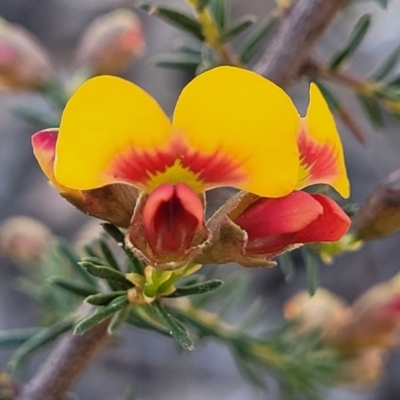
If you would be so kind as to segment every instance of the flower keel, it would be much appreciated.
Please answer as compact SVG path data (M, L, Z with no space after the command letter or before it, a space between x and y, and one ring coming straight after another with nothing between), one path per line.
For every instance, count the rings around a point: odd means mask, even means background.
M212 243L196 261L212 263L223 263L235 261L247 267L260 266L273 266L272 258L298 247L305 243L338 240L346 233L350 225L350 219L335 202L325 196L318 194L310 194L300 191L295 191L289 195L277 199L263 198L248 194L238 195L230 201L210 219L208 226L212 233Z
M204 204L197 194L186 184L180 183L175 185L171 184L163 184L148 195L143 195L134 214L129 231L128 240L135 250L139 250L143 258L150 263L160 269L175 269L185 265L208 238L208 232L204 225Z

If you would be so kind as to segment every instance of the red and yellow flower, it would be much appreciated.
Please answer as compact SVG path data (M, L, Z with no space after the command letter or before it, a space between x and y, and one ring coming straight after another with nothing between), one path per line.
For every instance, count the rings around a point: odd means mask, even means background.
M245 233L239 258L255 255L265 258L278 253L290 244L311 241L337 240L346 232L350 221L333 201L322 195L310 195L299 190L314 183L328 183L346 198L350 194L340 139L328 107L315 85L311 87L311 99L306 118L300 118L292 102L284 91L271 82L252 72L232 67L219 67L198 76L185 87L179 97L171 122L154 99L138 86L116 77L102 76L91 79L82 85L71 98L64 111L59 130L38 131L33 138L34 152L42 168L52 183L68 199L86 212L106 220L108 209L112 209L113 221L120 219L118 225L128 228L127 240L135 251L149 264L162 268L174 269L192 259L214 254L218 237L223 244L221 226L217 227L217 221L221 221L221 211L206 224L204 220L204 191L217 187L230 186L249 193L222 209L232 224ZM98 205L105 189L108 194L102 205ZM119 196L124 199L121 206L123 217L118 208Z

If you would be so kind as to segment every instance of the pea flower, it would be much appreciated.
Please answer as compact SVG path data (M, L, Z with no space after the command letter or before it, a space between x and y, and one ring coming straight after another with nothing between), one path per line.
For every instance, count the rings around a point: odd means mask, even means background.
M273 266L277 263L270 261L273 257L296 248L305 243L318 242L333 242L339 240L347 231L350 225L350 219L334 201L325 195L307 193L299 190L312 185L324 183L332 186L344 197L349 197L349 186L341 144L334 120L322 95L316 86L312 84L310 88L310 101L306 116L299 119L299 125L296 132L296 140L299 152L297 162L297 180L292 191L284 196L272 198L272 196L261 197L250 193L240 193L231 199L209 220L208 225L213 233L213 242L197 261L212 258L214 263L238 262L245 266ZM283 117L285 111L281 110L280 116Z
M292 101L281 88L253 72L237 68L223 66L206 72L193 79L180 93L171 122L154 99L135 84L110 76L95 77L83 84L70 99L62 116L60 128L38 132L33 137L34 152L44 172L61 194L83 211L109 221L108 211L124 227L128 228L126 239L132 250L149 264L161 269L175 269L191 261L224 263L233 259L245 265L265 265L273 255L295 242L337 240L349 227L349 219L333 201L319 194L310 195L299 190L304 187L316 183L328 183L346 198L349 191L341 144L333 119L323 98L315 86L311 87L311 102L306 119L300 119ZM228 186L243 190L229 200L206 224L204 218L205 203L204 191L223 186ZM264 242L279 241L273 248L256 243L262 237ZM261 206L262 212L254 211Z

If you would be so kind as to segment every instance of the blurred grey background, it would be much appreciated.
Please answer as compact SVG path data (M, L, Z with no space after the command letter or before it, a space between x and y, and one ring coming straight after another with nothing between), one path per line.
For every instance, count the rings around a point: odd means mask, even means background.
M74 390L82 400L107 400L121 399L129 386L138 400L194 400L207 399L230 400L247 400L278 399L277 390L272 381L268 393L257 392L238 373L228 351L215 343L198 344L193 352L178 352L173 341L129 327L124 329L118 345L108 347L79 382ZM156 97L167 112L171 112L178 94L189 77L181 72L162 69L148 65L149 56L162 52L168 52L179 32L160 20L136 9L134 1L110 0L0 0L0 15L9 21L20 24L37 36L51 53L61 75L66 74L78 39L89 22L97 16L121 6L136 10L142 20L147 47L142 57L126 72L125 77L138 83ZM71 239L76 231L88 220L63 200L48 185L32 155L30 141L33 128L15 115L15 108L22 106L45 107L45 102L38 93L0 91L0 221L12 215L28 215L42 220L57 234ZM348 93L340 89L349 111L360 123L368 139L366 145L361 146L346 129L341 126L349 174L352 184L352 201L363 202L370 192L388 173L400 167L400 123L388 119L386 128L376 133L366 121L358 105ZM350 67L355 74L369 73L400 41L400 1L392 0L386 12L371 1L358 1L337 18L318 46L315 54L323 60L340 48L347 39L357 19L366 12L373 13L373 24L367 38L352 59ZM320 267L320 281L322 285L351 301L375 283L391 278L400 268L400 233L389 238L366 245L361 252L340 257L334 265ZM1 258L0 271L0 330L28 326L36 321L37 310L31 300L18 291L13 284L17 273L13 265ZM253 289L263 297L269 306L266 321L273 323L281 318L281 304L292 294L306 287L305 271L298 271L293 281L286 284L279 269L271 270L258 269L253 271L254 280ZM400 356L395 352L388 362L387 375L378 387L364 389L344 388L331 390L325 397L338 400L353 399L396 400L400 398ZM273 3L263 0L229 0L234 16L253 13L259 16L267 15ZM307 103L307 89L304 83L291 89L291 93L300 110L304 110ZM0 355L3 366L10 353L3 351ZM181 4L185 2L176 0L158 3ZM38 364L37 360L31 367L33 373Z

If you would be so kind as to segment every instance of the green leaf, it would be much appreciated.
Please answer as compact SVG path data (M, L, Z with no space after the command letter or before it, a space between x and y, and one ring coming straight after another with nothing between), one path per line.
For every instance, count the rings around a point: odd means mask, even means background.
M397 64L400 58L400 44L389 56L381 65L372 75L372 79L376 81L380 81L382 80L393 71L394 68Z
M56 245L56 251L69 260L74 273L75 273L89 284L95 287L97 286L96 280L89 274L84 270L83 270L79 264L80 259L78 255L77 255L70 249L69 245L59 238L58 237Z
M83 258L78 263L79 266L80 264L80 262L88 262L94 264L98 266L102 266L106 263L105 262L103 259L96 255L97 256L87 256ZM85 270L82 271L86 272Z
M107 305L113 300L118 297L125 295L126 296L127 295L126 291L114 291L116 292L105 293L101 293L93 294L89 296L85 299L86 302L91 304L93 305L102 306Z
M388 98L392 100L399 101L400 101L400 92L399 88L387 86L382 86L380 90L376 95L379 98L384 98L382 99Z
M82 261L78 264L80 265L91 274L97 277L104 279L108 281L115 282L119 283L122 289L124 288L127 289L134 285L128 280L126 278L124 274L110 267L96 265L91 262L86 261Z
M333 71L339 68L343 62L351 55L352 55L361 43L369 29L371 21L371 15L367 14L362 16L355 26L352 32L349 40L345 47L339 52L334 56L329 65L331 70Z
M342 208L345 213L351 218L355 216L359 213L360 209L360 205L356 203L346 203Z
M120 229L113 225L109 223L103 223L102 226L105 231L116 241L118 246L121 247L127 256L130 262L129 265L129 272L133 272L142 273L144 268L143 262L136 257L130 249L126 247L125 241L125 237L124 233L120 231Z
M92 245L86 244L88 245L83 246L83 249L86 254L90 257L96 258L99 259L99 258L96 251L93 249Z
M234 38L240 34L255 23L257 19L255 16L251 15L246 15L236 21L236 23L232 26L227 28L223 31L221 35L221 39L223 42L227 42Z
M227 16L227 3L226 5L227 0L212 0L210 5L210 9L218 26L221 28L224 28L226 24Z
M151 306L160 320L167 329L170 334L181 347L187 350L194 350L193 342L185 326L172 315L159 301L154 301Z
M400 85L400 75L397 75L386 84L390 87L398 88Z
M241 375L251 383L254 387L265 391L268 390L267 385L262 376L262 372L258 366L251 363L244 359L243 354L240 351L235 358L236 364Z
M182 38L177 38L173 43L173 48L177 50L181 53L185 53L192 54L200 56L202 48L202 43L194 39L189 37L184 37L186 38L180 37Z
M292 280L294 275L295 270L295 266L291 256L287 253L283 253L285 254L280 255L278 259L278 265L281 269L285 277L285 280L288 282Z
M107 305L101 308L97 309L95 313L87 317L79 322L75 327L73 333L76 334L82 334L105 320L113 314L124 307L129 303L125 295L116 298Z
M336 112L340 107L340 102L339 100L333 92L329 89L325 85L318 81L313 82L317 85L328 104L329 107L332 112Z
M260 298L256 298L252 303L249 308L247 308L238 325L243 332L247 332L258 324L264 319L263 317L265 314L266 304L265 300Z
M168 22L180 29L185 31L193 35L201 41L204 41L204 37L202 33L202 28L198 21L191 17L175 9L158 5L153 5L149 3L144 3L139 6L151 15L155 15Z
M68 99L64 88L60 82L56 80L50 80L45 83L44 91L45 95L49 98L56 107L57 111L61 112L64 109Z
M376 99L361 95L357 95L357 97L366 114L370 120L374 127L379 128L383 126L384 124L381 109L379 104L376 100Z
M104 230L116 241L118 245L122 247L124 245L125 237L124 233L118 228L114 225L110 223L102 223L101 225Z
M250 282L250 276L245 274L236 274L224 284L216 294L220 299L218 311L218 315L222 317L229 314L233 310L239 308L241 304L245 301L245 296L247 295ZM200 304L197 301L196 304ZM203 296L206 297L211 297L209 296Z
M169 333L166 328L159 320L154 314L153 306L148 305L143 306L136 306L131 308L127 321L127 323L140 328L157 332L165 336L169 337Z
M121 269L118 262L115 257L112 251L106 242L102 240L99 240L99 244L102 252L106 260L109 265L110 266L116 270L120 271Z
M150 63L156 66L165 68L180 69L194 71L202 61L201 54L185 54L159 54L154 56L150 59Z
M214 51L210 46L204 45L202 49L201 55L202 59L201 63L199 64L195 72L195 76L218 65L219 64L219 60Z
M389 0L375 0L381 7L386 9L389 3Z
M107 330L110 335L112 334L121 326L126 322L129 315L130 310L130 306L126 306L118 311L113 315L109 324Z
M261 22L259 26L252 32L242 47L239 53L239 59L243 64L247 64L259 49L263 42L276 26L279 18L273 17L272 18L268 18Z
M50 284L53 284L71 293L75 294L79 296L86 297L95 294L97 290L93 286L89 286L78 281L73 281L66 278L60 277L54 277L49 280Z
M318 261L316 256L309 248L303 247L302 249L307 277L307 281L308 291L311 297L314 295L318 287Z
M22 344L44 329L42 328L35 327L31 328L16 329L4 331L0 331L0 348L7 347L11 347L18 346Z
M223 283L223 281L215 279L215 280L206 281L201 283L197 283L192 285L185 286L177 288L173 293L164 297L179 297L191 295L202 294L218 289Z
M10 367L13 369L13 376L18 377L21 372L21 368L30 355L39 349L52 342L58 338L62 334L70 330L73 325L73 321L69 318L68 319L60 321L55 324L43 329L35 335L21 345L11 358L9 362Z

